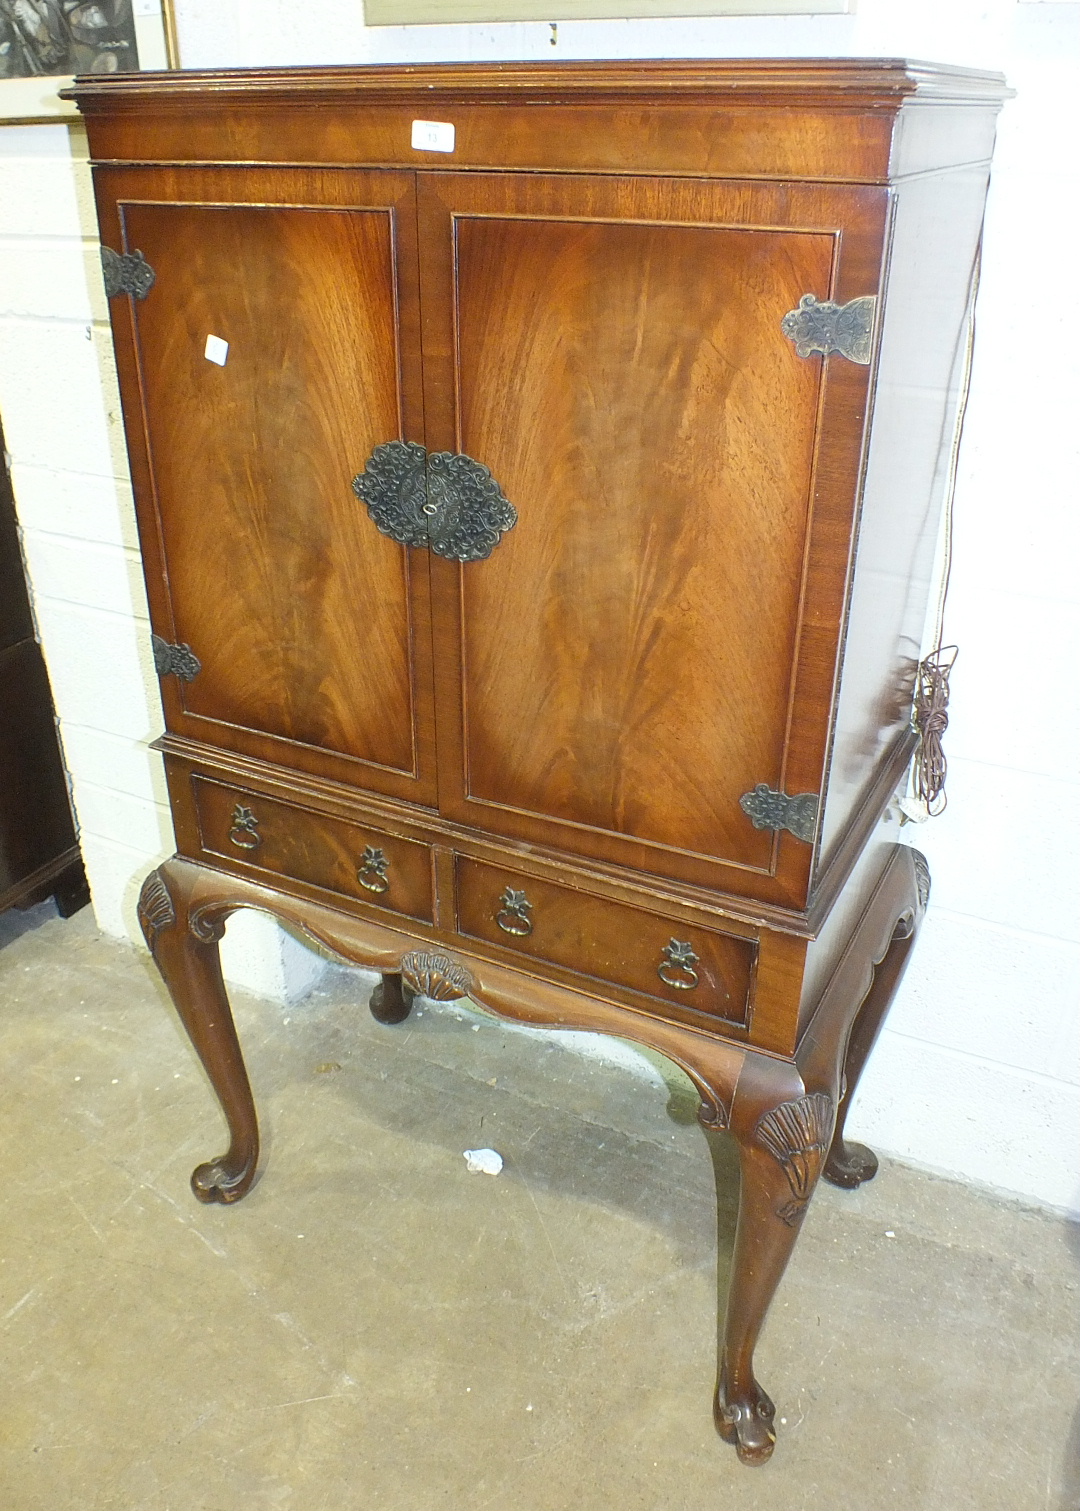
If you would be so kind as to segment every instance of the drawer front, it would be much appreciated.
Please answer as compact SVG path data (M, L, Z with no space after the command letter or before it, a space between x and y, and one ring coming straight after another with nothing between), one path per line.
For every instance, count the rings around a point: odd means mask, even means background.
M458 932L667 1003L684 1011L744 1026L749 1022L750 996L757 950L755 941L667 918L460 856L455 859Z
M434 919L431 856L427 846L231 787L196 777L192 780L202 851L428 922Z

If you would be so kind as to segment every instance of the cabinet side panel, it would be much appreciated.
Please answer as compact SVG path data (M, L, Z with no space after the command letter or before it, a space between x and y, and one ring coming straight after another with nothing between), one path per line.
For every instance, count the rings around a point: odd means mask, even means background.
M847 948L848 944L899 841L900 832L899 815L891 804L881 817L860 853L844 885L815 938L807 948L801 984L798 1025L800 1035L810 1020Z
M34 629L24 571L13 496L6 461L0 457L0 650L34 636ZM0 428L0 452L6 453L3 432Z
M966 313L986 193L987 169L980 167L907 182L898 189L875 404L831 756L820 852L826 865L895 744L909 725L913 686L930 591L937 536L953 445L966 339Z
M47 671L40 648L35 639L8 470L0 458L0 898L11 895L39 869L60 858L76 844ZM5 440L0 429L0 452Z
M958 110L955 105L933 105L920 102L906 104L898 116L893 136L891 163L893 182L907 175L989 161L993 150L999 103L993 102L981 107L970 105Z
M63 765L58 745L49 682L40 648L32 637L0 651L0 895L76 845Z

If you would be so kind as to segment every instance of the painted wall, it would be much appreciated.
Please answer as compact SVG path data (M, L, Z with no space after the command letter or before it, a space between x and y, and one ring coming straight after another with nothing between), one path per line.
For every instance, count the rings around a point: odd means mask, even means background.
M955 565L946 634L963 647L954 682L948 813L912 836L929 856L935 879L932 909L913 965L860 1092L851 1131L902 1157L1080 1212L1076 1151L1080 1114L1080 702L1076 503L1077 361L1069 319L1078 215L1070 184L1080 5L996 0L862 0L856 16L572 23L525 25L365 29L357 0L177 0L182 58L188 66L502 58L795 55L906 55L1001 69L1020 94L1003 114L989 214L972 395L957 492ZM38 621L53 681L98 921L109 933L134 938L134 900L144 871L173 848L160 765L146 746L161 727L103 296L97 271L84 137L76 126L0 127L0 396ZM246 916L230 927L226 968L232 979L277 996L299 996L318 972L319 962L266 921Z

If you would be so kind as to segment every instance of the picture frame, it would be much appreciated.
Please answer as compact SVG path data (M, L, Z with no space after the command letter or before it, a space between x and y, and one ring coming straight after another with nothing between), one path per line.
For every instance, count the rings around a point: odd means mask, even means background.
M107 63L103 71L130 71L122 50L133 36L139 71L179 68L174 0L107 0L92 7L114 22L115 30L96 48L90 41L92 30L73 21L85 7L63 0L0 0L0 125L56 122L79 115L75 103L59 99L59 92L71 84L75 71L93 71L93 62ZM68 65L70 71L56 74L47 71L51 56ZM4 61L8 70L35 67L42 71L7 74ZM109 43L115 38L118 44L110 50Z
M754 17L772 15L848 14L855 10L856 0L364 0L365 21L368 26L473 22L557 22L567 20L734 17Z

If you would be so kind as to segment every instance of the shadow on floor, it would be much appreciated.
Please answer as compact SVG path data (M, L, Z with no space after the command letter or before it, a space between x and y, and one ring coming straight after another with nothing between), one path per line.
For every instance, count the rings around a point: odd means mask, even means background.
M42 927L46 924L58 918L55 901L50 898L45 901L25 909L10 908L0 913L0 950L15 940Z

